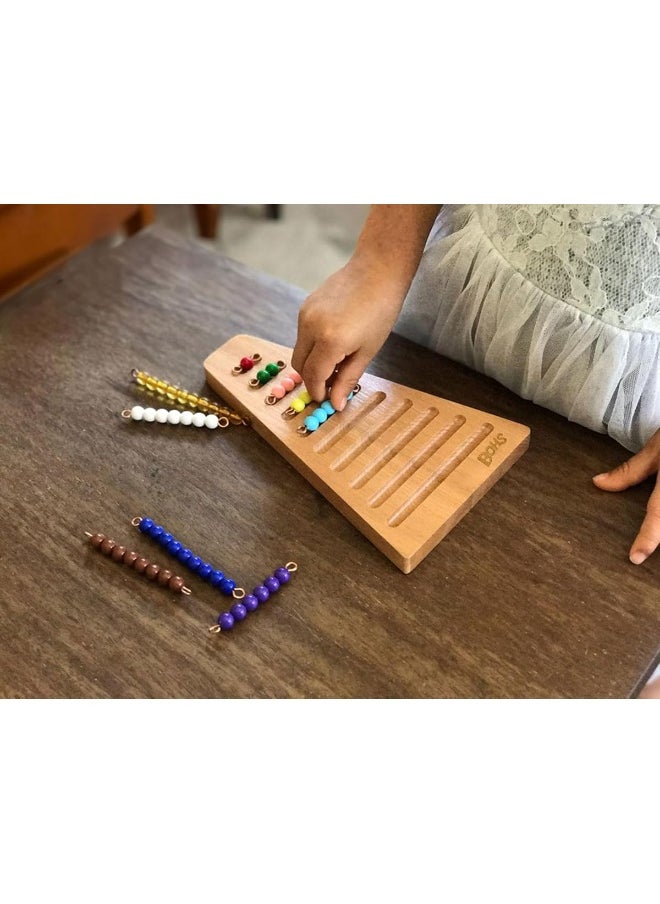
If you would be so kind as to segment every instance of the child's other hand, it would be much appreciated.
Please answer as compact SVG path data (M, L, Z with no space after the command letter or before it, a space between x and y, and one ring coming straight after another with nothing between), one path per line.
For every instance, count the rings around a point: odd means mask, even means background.
M660 428L655 433L641 451L610 472L597 475L593 479L596 486L601 489L612 492L621 491L641 482L654 474L656 475L656 483L648 502L646 516L628 554L632 564L641 564L654 552L660 543Z

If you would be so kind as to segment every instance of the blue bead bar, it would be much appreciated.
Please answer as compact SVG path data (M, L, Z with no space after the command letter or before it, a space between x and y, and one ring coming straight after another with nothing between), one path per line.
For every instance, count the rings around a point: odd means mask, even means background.
M216 588L222 593L227 596L235 595L236 583L210 563L206 563L199 557L195 555L162 526L156 523L150 518L135 518L133 523L140 531L158 542L183 565ZM237 590L242 592L242 587Z

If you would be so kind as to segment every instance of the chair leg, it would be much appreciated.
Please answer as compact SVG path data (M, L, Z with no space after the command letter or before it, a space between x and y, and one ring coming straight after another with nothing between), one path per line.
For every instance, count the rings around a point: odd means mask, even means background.
M218 224L220 217L220 211L221 205L198 204L200 205L193 205L199 233L202 238L215 239L217 235Z
M153 222L154 218L154 205L138 205L134 213L131 214L124 223L124 228L128 236L132 236Z

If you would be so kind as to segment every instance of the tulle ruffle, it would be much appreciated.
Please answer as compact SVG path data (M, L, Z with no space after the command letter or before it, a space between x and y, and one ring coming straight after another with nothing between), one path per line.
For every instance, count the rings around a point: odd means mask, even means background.
M464 207L445 209L430 237L418 271L394 331L489 376L520 395L600 433L607 433L632 452L641 448L660 425L660 333L628 330L605 322L539 289L505 260L486 233L474 208Z

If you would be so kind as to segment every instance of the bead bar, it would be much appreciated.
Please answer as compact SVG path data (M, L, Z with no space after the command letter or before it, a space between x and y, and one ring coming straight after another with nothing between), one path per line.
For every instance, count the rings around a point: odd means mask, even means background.
M189 595L192 591L185 586L184 579L167 569L162 568L139 554L119 544L114 540L101 533L92 534L85 532L93 547L116 562L121 563L133 568L136 572L157 583L161 586L166 587L174 592Z
M290 405L282 414L282 418L290 419L294 417L299 413L303 411L305 407L314 401L308 391L305 389L294 399L292 401Z
M304 420L304 424L297 428L297 433L302 436L306 436L314 432L330 417L337 412L328 399L326 400L309 415ZM347 397L347 401L350 401L353 397L360 389L360 385L357 383L354 389Z
M133 406L133 408L123 410L120 415L126 420L165 423L175 425L179 424L200 427L206 427L210 429L223 428L229 427L229 421L227 417L219 417L215 414L205 414L199 410L195 412L186 410L145 408L141 406Z
M245 356L240 359L240 363L232 368L232 374L236 376L247 372L253 368L257 364L261 361L261 354L256 353L251 356Z
M226 406L220 405L206 398L159 379L144 372L133 369L130 374L140 387L164 397L181 405L197 409L208 414L214 414L220 417L226 417L231 424L238 425L247 425L249 421L236 412Z
M258 585L238 603L234 604L228 611L220 613L215 624L208 629L212 633L218 633L231 630L237 622L242 621L279 590L281 586L289 582L291 574L297 571L298 565L294 562L289 562L286 566L278 568L272 574L265 578L262 584Z
M256 376L250 380L248 385L253 388L258 388L266 384L274 377L278 375L280 371L286 367L286 362L280 360L276 363L270 363L266 365L264 369L258 371Z
M161 525L155 523L153 519L138 516L131 521L132 525L148 536L155 540L171 555L177 558L179 562L227 596L232 596L238 600L245 596L245 590L236 586L236 582L229 578L222 572L209 563L204 562L200 557L196 556Z
M302 383L302 377L296 371L292 370L289 374L282 378L280 382L271 387L270 393L265 400L265 404L270 405L274 405L297 386Z

